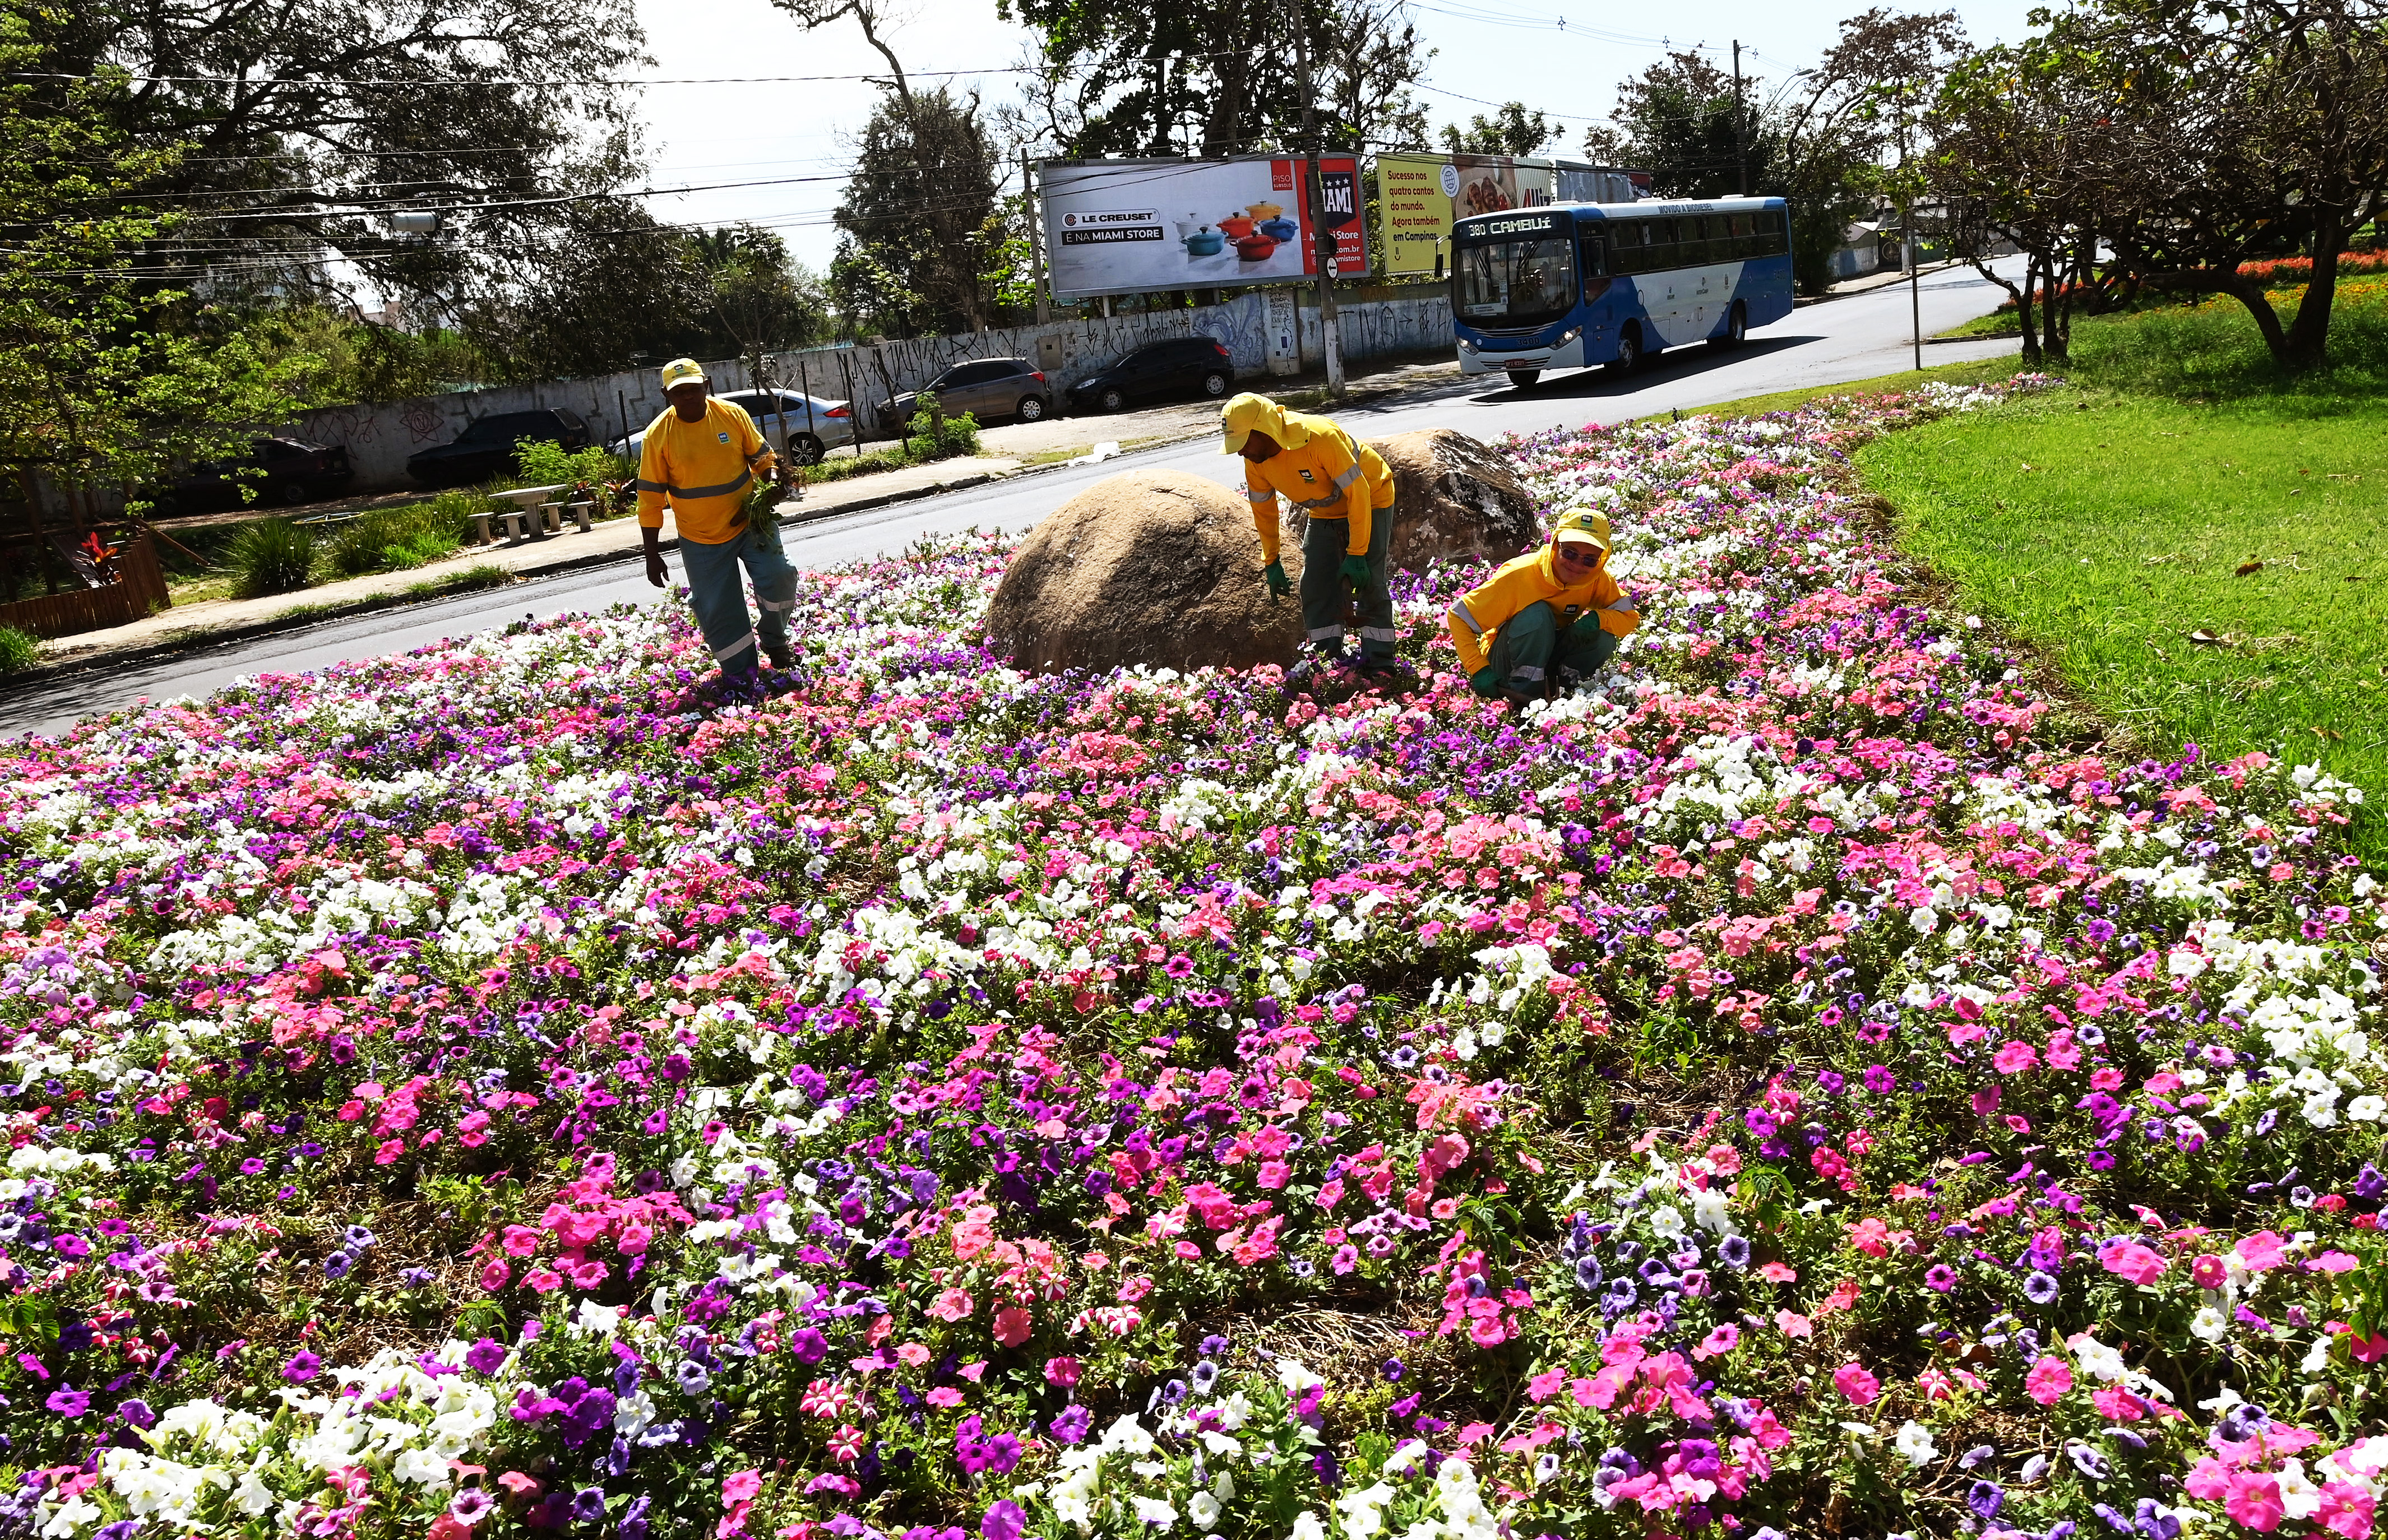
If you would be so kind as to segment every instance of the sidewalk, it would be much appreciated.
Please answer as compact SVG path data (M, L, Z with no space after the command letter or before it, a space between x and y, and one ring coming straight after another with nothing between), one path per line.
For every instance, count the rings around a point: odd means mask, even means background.
M168 609L129 625L44 641L41 666L6 682L15 684L69 670L117 664L438 597L458 590L441 581L496 569L516 581L636 557L642 543L637 520L627 516L597 524L585 535L567 523L565 533L519 545L467 546L449 558L404 572L366 575L257 600L212 600ZM1000 479L1019 472L1021 461L1007 457L950 460L805 489L804 500L782 504L781 523L792 525ZM676 549L667 533L664 549Z

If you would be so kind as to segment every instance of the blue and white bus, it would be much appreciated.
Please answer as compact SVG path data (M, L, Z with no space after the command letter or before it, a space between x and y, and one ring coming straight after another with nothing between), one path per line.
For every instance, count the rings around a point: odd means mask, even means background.
M1622 373L1665 347L1702 338L1721 347L1739 343L1748 330L1791 314L1793 296L1786 202L1779 197L1620 204L1558 204L1467 218L1454 222L1452 303L1459 359L1467 375L1504 371L1518 387L1531 385L1544 370L1604 364Z

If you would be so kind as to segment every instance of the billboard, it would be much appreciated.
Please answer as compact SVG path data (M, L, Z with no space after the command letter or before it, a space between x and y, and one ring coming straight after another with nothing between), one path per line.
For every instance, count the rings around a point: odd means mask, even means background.
M1042 216L1056 300L1169 289L1228 287L1299 281L1317 274L1316 239L1307 231L1303 185L1306 159L1255 157L1215 160L1161 159L1043 163L1038 167ZM1367 270L1356 159L1327 156L1318 161L1326 225L1335 234L1337 272L1356 275Z
M1452 223L1456 219L1559 201L1635 202L1638 184L1647 185L1647 175L1611 170L1584 162L1483 155L1385 154L1377 157L1380 222L1384 233L1386 271L1390 274L1442 274L1447 271Z

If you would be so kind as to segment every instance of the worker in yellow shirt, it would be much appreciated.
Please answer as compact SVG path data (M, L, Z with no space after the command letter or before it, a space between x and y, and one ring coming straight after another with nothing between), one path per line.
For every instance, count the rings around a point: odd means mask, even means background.
M1597 512L1576 509L1561 516L1547 545L1506 562L1488 581L1462 596L1448 612L1449 631L1473 689L1481 696L1521 703L1545 696L1565 671L1589 675L1613 658L1622 637L1639 626L1638 608L1606 569L1612 540L1608 520Z
M757 626L749 617L740 580L741 564L753 583L761 614L759 644L775 668L786 671L793 663L786 616L794 605L796 577L783 552L775 514L748 519L748 498L756 477L775 474L776 458L746 412L735 403L711 398L703 367L688 358L665 364L660 379L668 406L645 430L636 486L648 581L661 588L669 579L659 544L664 507L669 502L697 623L726 679L751 675L756 668Z
M1305 511L1309 521L1302 547L1304 568L1300 598L1307 638L1324 662L1344 662L1344 591L1348 583L1360 600L1360 666L1373 673L1394 669L1396 633L1388 583L1388 551L1392 524L1393 477L1383 458L1327 418L1292 411L1260 395L1245 392L1223 407L1224 451L1244 457L1248 498L1266 563L1263 574L1274 596L1292 591L1279 557L1279 495Z

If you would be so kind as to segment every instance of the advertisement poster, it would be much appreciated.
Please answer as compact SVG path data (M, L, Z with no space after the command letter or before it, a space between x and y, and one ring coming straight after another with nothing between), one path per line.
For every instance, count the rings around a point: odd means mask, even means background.
M1389 274L1441 274L1447 271L1451 228L1454 219L1552 202L1553 169L1551 161L1496 156L1384 154L1377 158L1380 214L1385 233L1386 270Z
M1297 158L1248 158L1221 160L1122 160L1042 164L1038 169L1054 297L1064 301L1101 295L1284 283L1316 275L1316 241L1308 235L1302 184L1306 162ZM1356 276L1367 269L1356 160L1331 157L1319 161L1325 222L1335 235L1338 272Z

